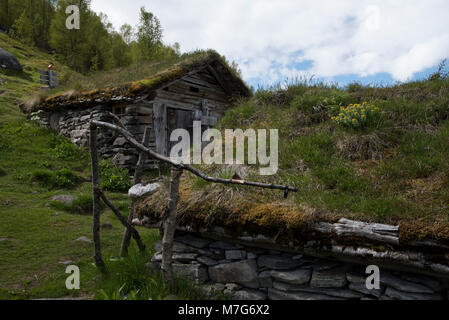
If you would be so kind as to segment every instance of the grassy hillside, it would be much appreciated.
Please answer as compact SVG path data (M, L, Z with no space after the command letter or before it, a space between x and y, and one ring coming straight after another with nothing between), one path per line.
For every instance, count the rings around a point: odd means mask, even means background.
M24 73L6 73L0 70L0 299L24 299L75 296L119 299L124 294L138 286L140 290L136 297L161 299L172 293L164 285L158 275L144 276L144 267L159 236L156 231L142 230L141 235L149 250L147 256L140 258L132 244L130 259L111 262L109 258L117 257L124 228L111 212L104 210L101 220L112 224L112 229L103 229L102 234L102 244L109 273L100 274L93 265L93 244L75 240L81 237L91 238L92 217L87 212L91 206L90 165L89 155L47 129L40 128L25 119L18 106L19 102L27 98L39 89L39 70L44 70L51 61L62 79L74 73L54 60L52 56L35 48L28 48L0 33L0 46L15 55L24 67ZM81 291L69 292L65 286L67 260L80 267L81 275ZM50 200L54 195L68 194L80 196L80 201L71 207L58 205ZM122 192L108 192L109 198L127 215L129 199ZM199 293L181 280L174 294L186 298L198 297ZM122 174L109 165L104 167L110 169L114 175ZM123 285L123 291L117 293Z
M344 89L320 83L299 82L291 84L285 89L260 90L249 100L228 111L220 123L221 128L268 128L279 129L279 172L273 177L260 177L254 167L233 168L226 170L216 166L204 167L213 175L232 177L234 171L239 170L244 179L294 185L300 190L285 200L282 192L261 190L241 187L227 187L211 185L193 177L185 177L182 188L181 207L185 220L191 218L192 223L235 225L242 228L253 227L271 229L275 233L290 231L300 236L309 223L315 221L335 221L342 217L372 222L400 224L401 240L428 238L449 242L449 81L446 75L434 75L432 79L388 87L366 87L356 84L351 85ZM141 212L152 215L162 198L154 197L141 207Z

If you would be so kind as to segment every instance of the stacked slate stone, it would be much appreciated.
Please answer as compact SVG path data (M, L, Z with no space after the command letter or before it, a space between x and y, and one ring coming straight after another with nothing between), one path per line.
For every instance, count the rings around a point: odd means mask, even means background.
M223 295L239 300L345 300L349 299L360 300L391 300L395 299L410 300L440 300L447 299L447 284L444 280L421 275L399 272L388 271L383 268L380 269L380 290L367 290L365 270L367 266L356 265L338 261L332 261L283 252L245 246L227 241L217 241L186 233L177 233L174 245L173 266L175 273L203 286L207 293L214 297ZM156 252L148 266L152 268L160 268L162 244L156 243Z
M94 107L81 110L73 109L65 110L62 112L43 112L39 114L39 124L43 126L48 127L67 138L73 143L81 147L88 147L89 133L89 124L91 120L103 121L111 123L115 122L109 114L111 107L99 105ZM121 136L107 130L101 129L98 135L99 154L102 159L112 159L114 163L122 167L129 168L135 168L138 157L138 151L133 147ZM146 127L151 121L151 116L137 115L130 106L130 112L124 115L119 117L127 129L135 136L139 142L142 138ZM148 160L145 167L154 166L154 161Z

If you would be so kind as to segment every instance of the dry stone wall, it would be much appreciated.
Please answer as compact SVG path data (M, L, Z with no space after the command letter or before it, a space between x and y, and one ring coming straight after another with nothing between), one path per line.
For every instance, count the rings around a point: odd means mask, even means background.
M197 234L178 232L175 239L174 250L174 272L185 277L203 286L208 293L216 296L225 295L237 300L390 300L443 300L448 299L448 285L447 280L441 278L388 270L380 267L380 290L369 290L366 286L366 266L333 260L329 260L298 254L246 246L228 241L208 239ZM162 257L162 243L156 243L156 252L148 266L150 268L159 268Z
M108 113L112 111L112 107L101 105L86 109L70 109L62 111L48 112L43 112L39 114L39 124L50 128L59 134L66 137L73 143L81 147L88 147L89 135L89 124L90 120L95 120L113 123L113 119ZM136 150L122 137L110 131L100 129L98 136L99 155L105 159L112 159L114 163L130 169L134 168L137 162L138 154ZM139 104L131 104L126 108L126 112L118 116L129 132L131 132L139 141L142 139L146 126L151 125L151 115L138 113ZM155 164L151 161L147 161L147 168Z

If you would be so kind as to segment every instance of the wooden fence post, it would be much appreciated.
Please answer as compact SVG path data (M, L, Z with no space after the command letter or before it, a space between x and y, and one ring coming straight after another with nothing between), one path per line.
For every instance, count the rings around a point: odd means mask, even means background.
M93 197L93 230L94 252L94 257L96 266L100 268L104 268L105 266L101 253L100 232L100 196L98 191L100 187L99 182L99 168L98 163L97 140L97 127L91 123L90 128L90 150L92 166L92 175Z
M133 182L133 186L138 184L141 183L143 173L146 160L148 159L148 155L144 152L140 152L139 157L135 171ZM122 241L120 253L122 257L127 256L131 237L131 230L126 227ZM147 148L150 142L150 137L151 131L149 127L146 127L145 130L142 143ZM128 224L132 224L133 219L135 210L135 200L131 198L130 210L128 218Z
M180 179L184 169L171 166L171 177L169 193L168 210L168 214L165 222L164 223L164 234L162 244L162 260L161 267L164 280L170 282L171 285L173 285L173 280L172 257L174 236L175 234L177 222L177 208L179 197L179 191Z

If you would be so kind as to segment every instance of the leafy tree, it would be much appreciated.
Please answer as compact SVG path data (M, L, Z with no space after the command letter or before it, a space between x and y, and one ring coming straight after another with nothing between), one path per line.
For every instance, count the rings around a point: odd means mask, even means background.
M145 7L141 7L140 12L140 18L139 23L137 29L137 41L140 53L140 58L144 60L150 60L156 56L159 50L162 45L162 33L163 31L159 20L153 13L146 11Z
M82 54L82 49L86 43L89 20L89 11L90 1L86 0L59 0L57 4L56 11L50 27L50 44L63 58L64 62L68 63L73 68L79 71L84 69L79 56ZM68 29L66 26L66 18L67 20L66 8L70 5L77 5L80 10L80 29Z
M10 33L12 37L19 39L29 46L33 46L34 44L33 29L33 25L26 12L24 11L21 15L14 23L11 28Z

